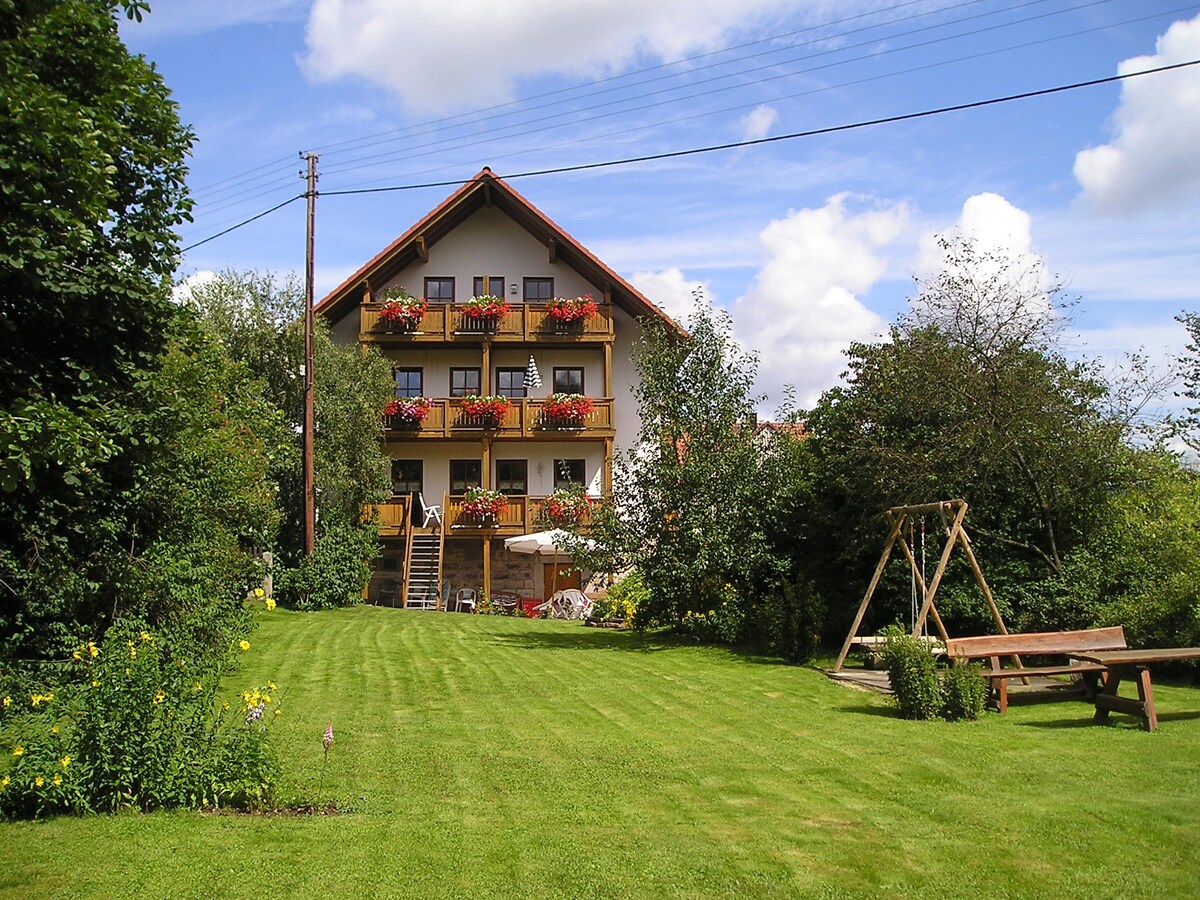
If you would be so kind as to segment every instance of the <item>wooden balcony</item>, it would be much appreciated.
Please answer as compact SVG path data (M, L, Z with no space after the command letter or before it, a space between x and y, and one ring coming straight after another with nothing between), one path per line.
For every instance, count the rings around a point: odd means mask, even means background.
M377 516L379 534L380 538L405 538L409 529L411 521L411 496L399 496L383 503L367 507L368 514Z
M577 423L551 420L542 413L546 398L516 399L499 421L484 420L465 415L461 398L434 398L427 418L416 426L393 417L385 417L386 436L389 441L440 439L469 440L485 436L496 439L551 440L556 441L591 440L615 437L614 402L611 398L594 398L594 410Z
M552 527L544 518L545 496L511 495L508 499L508 509L493 523L483 522L465 513L462 508L464 500L463 496L443 496L443 519L446 537L507 537L539 531ZM380 538L405 538L411 522L410 497L402 496L370 508L378 512ZM581 524L589 524L586 518Z
M380 318L381 303L360 304L360 342L376 344L384 348L414 343L479 343L486 340L494 342L568 344L611 342L614 338L612 304L600 304L598 314L585 321L565 324L551 318L544 304L514 304L511 311L493 325L467 316L462 304L430 304L419 326L413 331L389 330L389 323Z
M463 511L464 498L460 496L444 496L444 521L448 537L508 537L546 530L553 527L544 517L545 496L508 495L508 508L493 522L484 522Z

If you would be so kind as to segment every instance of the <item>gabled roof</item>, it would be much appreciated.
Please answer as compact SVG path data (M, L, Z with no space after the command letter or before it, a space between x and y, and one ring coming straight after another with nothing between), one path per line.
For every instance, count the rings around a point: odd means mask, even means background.
M334 319L340 318L361 302L364 284L376 288L392 280L398 273L419 260L427 259L429 249L479 209L489 205L500 209L546 247L552 259L570 266L589 282L610 292L613 303L635 318L657 317L682 334L681 327L649 300L488 168L484 167L481 171L343 282L316 305L315 314Z

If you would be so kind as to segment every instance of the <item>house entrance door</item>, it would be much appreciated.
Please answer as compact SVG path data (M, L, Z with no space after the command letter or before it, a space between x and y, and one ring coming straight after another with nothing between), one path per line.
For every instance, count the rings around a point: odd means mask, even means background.
M581 574L570 561L561 558L556 566L554 563L544 563L544 593L543 600L549 600L554 592L573 588L582 590Z

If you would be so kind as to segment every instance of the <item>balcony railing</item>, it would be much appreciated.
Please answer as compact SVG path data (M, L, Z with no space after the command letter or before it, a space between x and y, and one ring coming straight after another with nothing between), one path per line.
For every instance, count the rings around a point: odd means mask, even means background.
M414 342L468 342L488 339L500 342L581 342L590 343L611 341L614 337L612 304L600 304L597 315L583 321L563 324L552 318L544 304L514 304L510 312L493 323L467 316L463 304L431 303L419 325L413 330L396 329L380 317L381 303L360 305L360 341L373 342L384 344Z
M544 518L544 507L547 498L543 496L509 495L507 510L493 521L483 521L463 511L464 496L444 495L443 500L443 522L448 536L510 536L544 530L554 526ZM379 532L381 538L406 537L411 521L411 497L398 496L368 509L378 512ZM590 517L585 514L579 524L590 525Z
M406 495L395 497L383 503L374 505L367 508L368 514L376 515L380 537L405 537L411 521L411 497Z
M545 398L516 399L503 416L495 420L469 416L463 409L464 400L460 398L434 398L425 421L417 423L394 416L385 418L388 440L468 438L485 434L493 438L563 440L608 438L615 436L614 403L611 398L593 398L593 410L578 421L552 419L544 414Z
M450 535L482 536L492 534L506 537L539 531L554 527L544 516L545 496L509 495L507 509L494 519L482 519L463 510L464 500L462 496L446 495L444 499L445 523ZM585 525L590 524L589 517L585 515L578 524Z

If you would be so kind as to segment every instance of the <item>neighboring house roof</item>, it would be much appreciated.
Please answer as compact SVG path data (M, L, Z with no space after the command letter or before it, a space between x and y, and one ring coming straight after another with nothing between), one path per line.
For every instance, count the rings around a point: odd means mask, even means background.
M635 318L656 317L669 324L671 328L682 333L681 327L649 300L488 168L484 167L480 172L354 273L316 305L315 314L338 320L362 301L364 286L372 289L383 286L411 264L428 258L429 249L479 209L488 206L496 206L546 247L551 259L564 263L579 273L589 282L610 292L613 303Z

